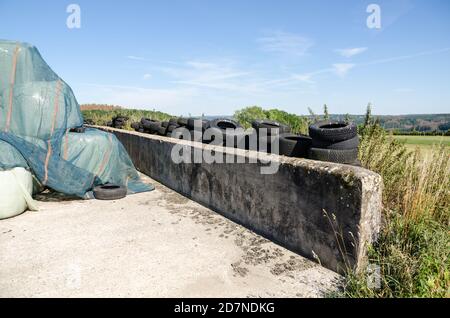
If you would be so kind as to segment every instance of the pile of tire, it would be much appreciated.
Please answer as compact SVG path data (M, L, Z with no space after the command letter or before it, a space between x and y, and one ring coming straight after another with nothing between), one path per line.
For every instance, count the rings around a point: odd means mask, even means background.
M107 123L107 126L120 129L123 129L129 119L128 117L119 115L113 118L112 119L112 120Z
M162 136L170 136L173 130L178 127L177 122L176 124L176 119L171 119L168 121L160 121L148 118L143 117L139 122L135 122L130 125L136 131L143 133L154 134Z
M231 147L243 149L249 149L249 134L246 133L244 129L240 124L233 120L225 118L221 118L212 120L208 123L207 128L209 128L211 137L209 136L204 136L203 141L205 143L210 143L214 141L214 145L221 145L227 147ZM222 140L220 141L214 140L214 135L222 135Z
M277 140L279 145L278 154L290 157L305 158L316 160L356 165L361 165L357 159L358 153L359 139L356 124L339 121L323 121L313 124L309 128L309 136L291 133L291 127L275 121L267 120L256 120L252 122L253 132L245 132L242 126L235 121L227 118L220 118L209 121L199 118L189 117L172 118L168 121L160 121L148 118L142 118L140 122L131 123L131 127L138 132L185 139L186 135L180 134L172 135L177 128L184 127L190 132L189 136L190 140L200 141L204 143L213 143L217 145L246 149L250 149L250 141L252 137L257 137L257 150L272 153L277 152L271 147ZM125 121L129 118L117 117L112 120L112 127L123 128ZM202 136L194 136L195 125L201 126ZM214 140L214 135L222 135L222 141ZM208 134L204 134L207 129L211 129Z
M199 120L196 118L187 118L182 117L178 118L170 118L169 121L160 121L148 118L142 118L140 122L135 122L130 125L136 131L143 133L154 134L162 136L172 137L172 134L177 128L184 127L193 135L195 120ZM207 128L208 121L202 119L202 132ZM181 135L176 137L182 140L185 136Z
M315 160L332 162L346 164L359 165L358 156L359 138L357 134L357 128L355 124L342 121L321 121L309 126L309 134L312 139L312 145L309 151L309 158Z
M264 151L270 153L276 152L272 147L273 143L278 139L279 149L278 153L285 156L302 158L306 158L312 142L309 136L294 134L291 133L291 128L288 126L275 121L265 120L256 120L252 122L252 126L256 132L258 139L258 151Z
M192 117L187 118L183 117L179 117L177 121L178 128L179 127L181 127L185 128L189 131L190 135L190 139L194 141L200 141L205 142L203 139L203 135L205 131L209 126L209 121L204 119ZM194 125L198 125L198 128L201 128L201 133L202 135L200 139L199 137L194 135L194 132L197 127ZM173 136L179 139L185 139L186 136L178 134Z

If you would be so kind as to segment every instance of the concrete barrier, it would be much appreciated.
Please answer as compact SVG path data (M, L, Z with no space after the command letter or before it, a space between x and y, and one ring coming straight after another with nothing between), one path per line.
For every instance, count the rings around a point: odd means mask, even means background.
M207 145L199 143L105 127L96 127L114 133L127 149L137 169L176 191L210 208L297 253L320 262L323 266L338 272L342 272L349 268L356 270L362 269L366 264L367 245L375 240L380 228L382 189L382 181L379 175L365 169L351 166L260 153L251 151ZM221 156L233 157L245 163L174 163L170 157L174 146L181 147L192 152L206 150ZM275 174L261 174L262 163L248 163L255 159L268 160L279 165L278 170Z

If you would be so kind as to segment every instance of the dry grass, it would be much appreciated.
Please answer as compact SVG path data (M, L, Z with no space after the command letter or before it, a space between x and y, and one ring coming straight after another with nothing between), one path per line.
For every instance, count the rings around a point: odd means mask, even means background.
M355 297L450 297L450 264L448 256L450 252L449 222L450 218L449 204L450 200L450 156L445 146L435 147L424 158L418 150L411 152L377 125L373 124L361 129L360 160L365 167L379 173L383 178L385 187L383 195L384 213L384 227L378 241L371 249L369 253L370 262L379 266L381 274L381 288L369 288L367 281L367 273L354 274L349 272L344 292L344 296Z

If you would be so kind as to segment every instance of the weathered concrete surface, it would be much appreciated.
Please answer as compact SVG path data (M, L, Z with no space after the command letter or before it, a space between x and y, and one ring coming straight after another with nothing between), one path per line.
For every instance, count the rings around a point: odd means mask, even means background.
M15 218L0 221L0 297L320 297L336 289L336 284L340 279L339 275L318 265L271 242L239 225L161 185L156 183L156 191L133 195L118 201L62 201L51 196L42 196L48 202L39 202L42 209L38 212L28 212Z
M250 151L206 145L199 143L109 128L100 127L115 134L127 149L137 169L173 189L272 240L306 257L318 260L322 265L335 271L342 272L349 267L358 270L365 266L367 244L375 239L380 227L382 183L381 177L373 172L358 167L271 155ZM212 151L223 156L233 156L247 162L251 159L257 158L279 163L279 169L276 174L268 175L261 174L261 164L243 163L227 164L187 163L175 164L170 157L174 145L182 145L191 149Z

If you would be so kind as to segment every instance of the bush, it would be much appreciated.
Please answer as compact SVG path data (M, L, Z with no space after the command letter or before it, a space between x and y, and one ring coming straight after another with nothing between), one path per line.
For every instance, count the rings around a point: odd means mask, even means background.
M120 116L128 117L129 119L126 123L124 129L133 130L130 126L132 122L139 122L143 116L144 117L154 119L161 121L165 121L169 120L172 116L168 114L162 112L156 111L140 110L128 109L124 109L114 108L116 109L106 110L99 109L89 110L83 110L82 113L85 120L91 120L96 125L101 125L106 126L107 122L112 120L113 117Z
M288 113L277 109L265 110L260 107L256 106L251 106L235 112L234 119L239 122L242 126L246 128L250 128L253 120L264 119L276 121L286 125L290 126L293 133L298 133L307 134L308 130L309 121L307 117L297 115Z

